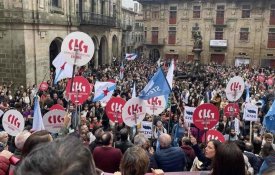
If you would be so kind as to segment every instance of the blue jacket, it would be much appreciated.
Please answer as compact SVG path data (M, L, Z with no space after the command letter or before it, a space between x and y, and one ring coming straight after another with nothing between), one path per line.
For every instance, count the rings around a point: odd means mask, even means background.
M186 166L186 159L184 151L179 147L170 147L166 148L163 148L156 152L155 152L154 156L159 169L160 168L161 169L165 172L175 172L184 171Z

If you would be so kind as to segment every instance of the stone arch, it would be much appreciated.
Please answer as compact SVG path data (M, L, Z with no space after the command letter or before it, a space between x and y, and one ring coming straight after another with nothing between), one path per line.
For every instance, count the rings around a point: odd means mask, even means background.
M59 37L56 37L51 43L49 47L49 59L50 59L49 61L50 69L54 71L55 69L55 68L52 63L56 56L60 53L61 49L61 47L63 39Z
M102 36L100 40L99 48L98 53L98 65L103 65L108 63L108 41L106 37L104 36Z
M112 57L118 58L119 54L118 56L118 40L116 35L115 34L112 38Z
M159 49L155 48L153 48L150 50L149 57L153 62L159 61L158 60L160 57L160 53Z

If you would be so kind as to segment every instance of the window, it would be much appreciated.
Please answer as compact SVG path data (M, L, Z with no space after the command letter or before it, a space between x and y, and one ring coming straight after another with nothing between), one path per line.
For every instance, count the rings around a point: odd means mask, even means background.
M275 48L275 28L271 28L269 29L268 38L268 46L266 47L271 48Z
M270 16L270 25L275 25L275 4L273 4L271 5Z
M224 12L225 6L223 5L218 5L217 7L216 20L216 24L224 24Z
M216 28L215 31L215 39L218 40L223 40L223 28Z
M61 3L60 0L52 0L52 6L55 7L61 7Z
M147 37L147 27L144 27L144 38L146 41Z
M152 42L153 44L157 44L158 42L158 27L152 27Z
M170 6L170 11L169 20L169 24L176 24L177 16L177 7L175 6Z
M241 28L240 31L240 40L243 41L248 41L249 35L249 28Z
M169 32L168 30L169 33L168 44L176 44L176 27L169 27Z
M159 11L153 11L152 14L152 19L159 19Z
M193 18L200 18L200 13L201 7L199 6L193 6Z
M250 18L250 16L251 6L249 5L242 5L242 18Z

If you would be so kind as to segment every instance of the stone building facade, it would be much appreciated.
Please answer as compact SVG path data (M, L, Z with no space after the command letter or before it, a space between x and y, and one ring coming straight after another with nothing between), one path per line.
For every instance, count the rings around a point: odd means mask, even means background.
M248 64L258 66L271 66L275 67L275 1L265 0L200 0L138 0L143 6L145 37L146 38L144 51L146 56L156 60L160 57L163 58L175 58L181 61L191 61L194 56L193 51L194 40L192 37L192 31L197 30L201 32L203 45L202 60L203 64L212 61L222 64L230 65L239 64Z
M16 0L12 1L8 0L0 0L0 82L8 82L12 81L18 84L27 85L40 83L45 78L47 80L49 77L49 71L52 62L56 56L60 51L63 39L70 33L76 31L81 31L86 33L93 39L95 46L95 53L91 62L96 66L111 63L112 57L118 57L121 52L121 47L120 49L122 34L120 26L121 10L121 0L106 0L104 1L94 0L89 1L83 0Z

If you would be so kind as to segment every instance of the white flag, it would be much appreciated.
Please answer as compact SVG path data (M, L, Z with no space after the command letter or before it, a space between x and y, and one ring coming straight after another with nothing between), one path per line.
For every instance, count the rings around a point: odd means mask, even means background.
M174 65L174 60L172 60L170 64L170 66L168 70L168 72L166 78L169 84L171 89L172 89L173 79Z
M72 77L73 69L73 65L67 63L64 58L64 55L60 52L56 57L53 62L54 67L56 68L55 75L54 84L57 84L57 82L65 78L70 78Z
M132 98L136 97L136 87L135 82L132 90Z
M116 88L116 83L108 82L102 82L96 81L94 88L95 86L95 93L93 101L94 102L98 101L105 102L107 103L110 99L112 97L113 93Z

